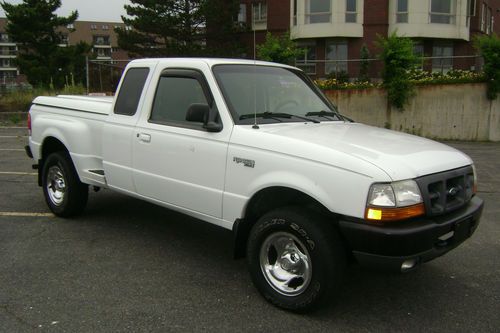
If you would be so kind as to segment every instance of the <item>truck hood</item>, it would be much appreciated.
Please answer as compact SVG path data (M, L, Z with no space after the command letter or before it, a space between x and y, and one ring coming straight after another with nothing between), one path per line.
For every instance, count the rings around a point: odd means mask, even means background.
M265 148L290 154L297 155L324 163L332 164L332 159L324 155L330 152L346 154L374 165L381 169L393 180L403 180L452 169L472 164L472 160L465 154L449 146L427 139L412 135L356 123L332 122L323 122L318 124L308 123L297 123L261 125L259 130L249 129L254 132L263 132L272 137L266 138ZM298 153L299 146L302 151L305 145L311 149L304 153ZM336 161L336 166L343 167L341 161ZM286 147L279 143L288 142Z

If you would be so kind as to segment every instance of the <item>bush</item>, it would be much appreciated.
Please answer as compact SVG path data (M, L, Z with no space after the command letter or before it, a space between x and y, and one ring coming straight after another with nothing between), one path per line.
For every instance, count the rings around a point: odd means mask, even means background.
M294 42L290 40L290 37L288 33L284 34L281 37L273 36L269 31L266 35L266 39L264 43L256 46L257 57L262 60L291 65L299 55L301 55L304 51L296 46Z
M379 36L377 46L382 50L378 57L384 62L384 67L382 75L383 81L383 86L387 91L389 103L399 109L403 109L405 104L407 104L409 100L414 93L414 83L410 80L409 71L414 68L419 61L419 57L413 54L413 43L410 38L397 36L395 31L390 36L386 38Z
M490 100L494 100L500 92L500 39L495 35L490 36L483 36L475 39L475 46L483 57L484 59L484 66L483 70L486 82L487 82L487 96Z

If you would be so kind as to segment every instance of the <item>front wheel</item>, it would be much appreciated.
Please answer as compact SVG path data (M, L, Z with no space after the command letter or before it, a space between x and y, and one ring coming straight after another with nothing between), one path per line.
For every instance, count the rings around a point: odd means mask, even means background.
M88 196L88 185L81 183L71 160L67 154L63 152L57 152L49 155L45 160L42 170L42 185L45 199L50 209L55 215L63 217L68 217L76 215L82 212L87 204Z
M333 226L320 215L297 207L292 207L275 210L261 217L252 228L247 246L247 258L250 272L254 285L264 297L273 304L284 309L294 311L306 311L331 298L340 284L346 264L345 252L337 232Z

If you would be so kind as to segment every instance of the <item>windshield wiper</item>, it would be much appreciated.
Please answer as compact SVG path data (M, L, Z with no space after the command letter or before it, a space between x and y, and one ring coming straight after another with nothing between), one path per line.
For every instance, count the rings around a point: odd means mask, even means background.
M318 112L309 112L305 115L308 116L318 116L331 120L336 120L329 117L335 117L339 120L349 120L349 121L351 120L335 112L334 112L322 110Z
M280 119L278 118L284 118L289 119L293 117L308 121L315 123L319 123L321 122L317 120L297 115L285 113L276 113L265 111L267 112L252 114L245 114L240 116L239 119L241 120L255 118L253 117L262 118L274 118L278 120Z

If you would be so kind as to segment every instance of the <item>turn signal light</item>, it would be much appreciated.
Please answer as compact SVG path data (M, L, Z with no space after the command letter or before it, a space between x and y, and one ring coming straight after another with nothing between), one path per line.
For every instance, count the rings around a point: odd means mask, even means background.
M386 222L389 221L397 221L419 216L425 214L425 208L423 203L405 207L393 208L368 206L366 209L365 217L367 220L374 221Z

